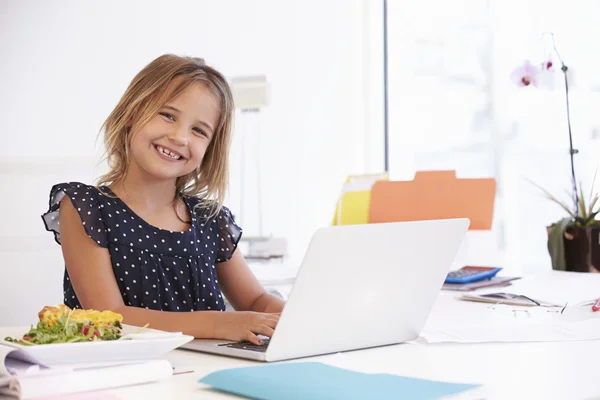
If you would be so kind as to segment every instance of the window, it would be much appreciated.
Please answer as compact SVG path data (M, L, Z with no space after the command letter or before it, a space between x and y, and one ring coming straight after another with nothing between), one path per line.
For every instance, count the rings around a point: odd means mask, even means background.
M510 81L510 72L529 57L533 61L542 58L544 43L540 40L543 32L553 31L559 52L572 72L570 94L574 146L581 152L576 155L576 176L589 190L600 152L600 74L596 72L600 57L591 47L600 37L600 27L592 18L600 13L600 5L590 1L571 3L547 1L514 2L467 0L448 2L428 0L420 2L388 1L388 78L390 154L390 175L396 179L411 179L416 170L455 169L460 177L495 176L498 186L493 230L499 247L504 254L505 264L526 271L550 269L550 260L546 246L546 226L565 216L564 211L544 197L530 180L560 196L570 189L570 167L564 87L559 70L551 88L519 88Z

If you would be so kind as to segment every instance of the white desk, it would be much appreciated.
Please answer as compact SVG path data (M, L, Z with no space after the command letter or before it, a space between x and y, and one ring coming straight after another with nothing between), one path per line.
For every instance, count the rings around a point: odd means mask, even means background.
M392 346L308 359L314 361L324 360L328 357L344 357L350 365L363 364L375 371L429 379L462 382L484 383L485 387L456 398L516 399L588 399L600 396L600 381L597 364L600 357L600 341L586 342L495 344L459 345L443 344L426 346L409 344ZM252 362L184 351L175 351L168 358L174 365L190 365L195 373L176 376L164 382L120 389L113 392L123 399L235 399L239 398L205 388L196 382L199 378L211 372L227 368L256 365Z
M300 360L323 361L351 369L355 367L367 372L383 372L427 379L482 384L486 386L455 398L484 398L493 399L524 398L563 399L600 398L600 340L574 342L518 343L452 344L404 344L316 357ZM189 366L195 372L176 376L163 382L119 389L112 391L122 399L215 399L238 398L206 388L196 382L199 378L211 372L227 368L256 365L261 363L179 350L171 353L167 358L176 366ZM472 307L473 303L460 302L454 299L456 293L443 292L439 297L432 314L433 319L448 317L441 315L440 309L455 310L459 303ZM600 276L583 275L553 272L539 278L544 285L557 284L579 278L600 282ZM467 313L459 317L468 320L473 314ZM430 319L427 326L437 323ZM577 291L577 287L572 287L567 291ZM499 290L510 291L510 287Z

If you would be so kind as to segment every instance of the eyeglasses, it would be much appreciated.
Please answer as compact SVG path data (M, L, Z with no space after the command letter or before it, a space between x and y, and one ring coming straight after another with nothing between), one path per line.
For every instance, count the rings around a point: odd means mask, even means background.
M487 307L489 309L495 310L497 306L515 299L524 299L529 301L533 304L531 305L541 307L541 305L539 302L524 295L507 294L503 294L505 298ZM558 307L548 308L545 311L548 313L552 313L563 314L568 305L568 302L565 303L559 310ZM532 316L528 309L513 309L512 313L515 318L519 315L525 315L529 318Z
M541 304L537 301L527 296L507 293L501 293L503 294L498 294L494 295L497 297L501 297L501 300L487 307L492 309L494 308L498 305L517 299L524 299L530 301L533 305L537 306L541 306Z

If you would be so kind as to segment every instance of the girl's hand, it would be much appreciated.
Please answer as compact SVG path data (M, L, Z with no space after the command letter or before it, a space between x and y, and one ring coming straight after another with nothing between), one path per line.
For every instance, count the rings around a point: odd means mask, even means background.
M223 312L219 313L214 330L216 338L240 341L245 340L257 345L262 345L263 341L258 338L257 333L271 338L279 319L280 313L240 312Z

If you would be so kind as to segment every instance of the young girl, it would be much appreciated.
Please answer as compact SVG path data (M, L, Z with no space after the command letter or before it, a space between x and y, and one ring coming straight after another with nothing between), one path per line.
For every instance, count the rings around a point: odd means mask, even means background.
M64 303L73 308L109 310L122 314L126 324L142 326L148 323L155 329L179 331L201 338L220 338L234 340L246 340L262 345L257 333L271 337L284 304L282 300L267 293L252 274L237 247L242 232L223 203L228 177L228 163L234 107L231 91L224 77L201 59L164 55L153 61L137 74L102 127L110 171L100 179L97 187L75 182L55 185L50 192L50 210L42 216L48 230L53 231L65 258ZM222 292L238 312L226 312Z

